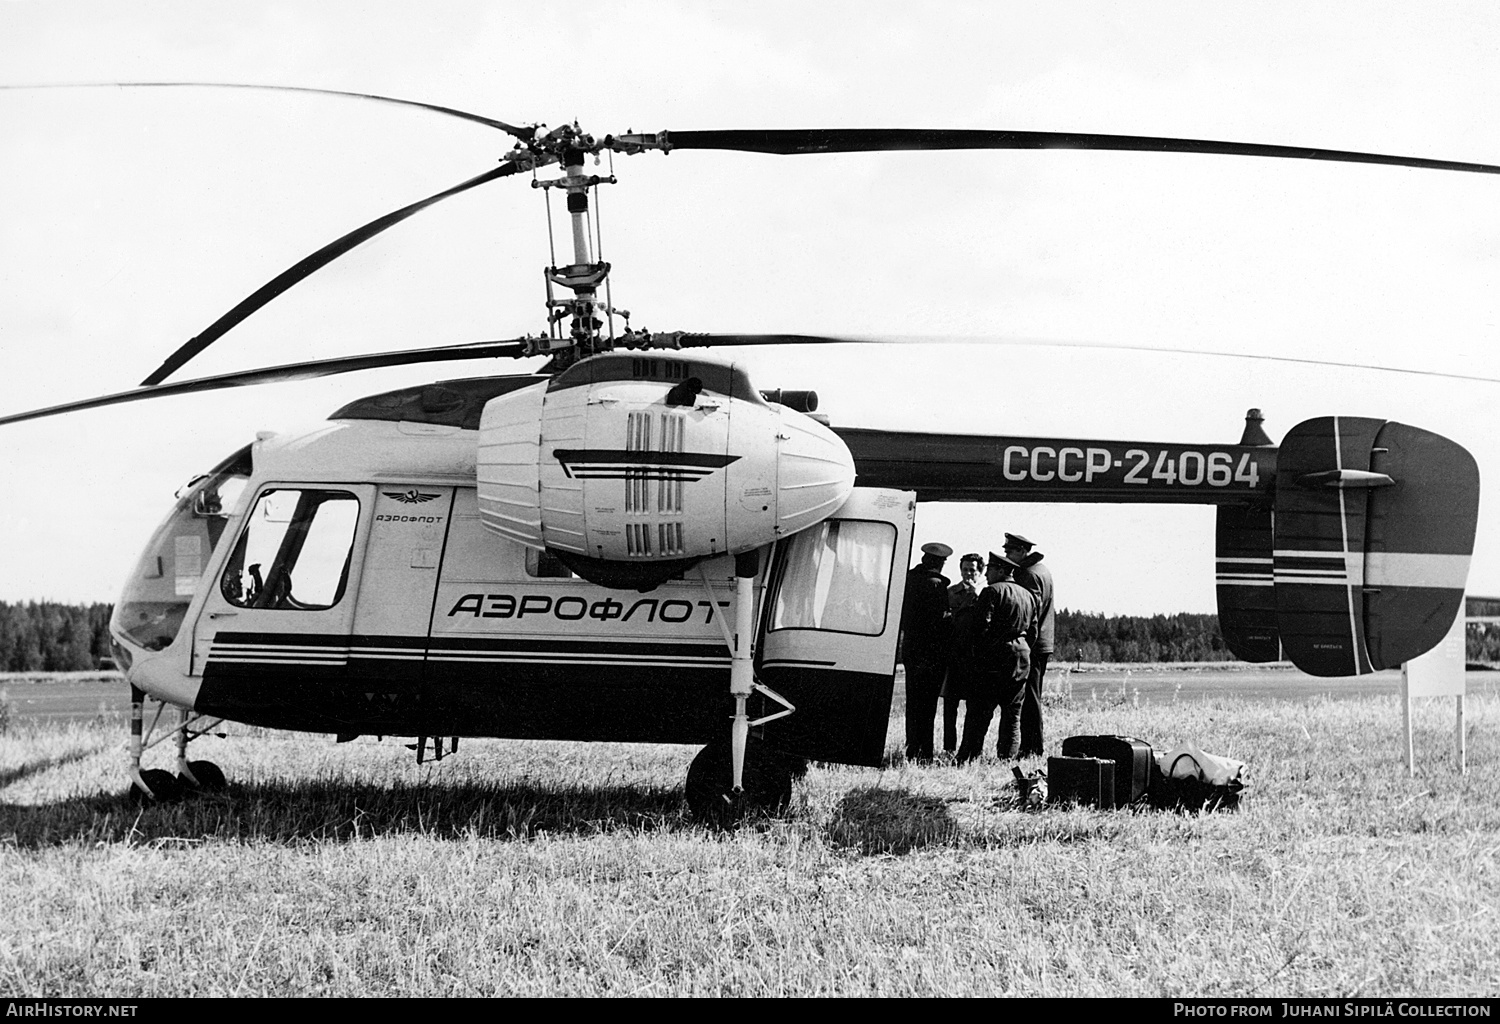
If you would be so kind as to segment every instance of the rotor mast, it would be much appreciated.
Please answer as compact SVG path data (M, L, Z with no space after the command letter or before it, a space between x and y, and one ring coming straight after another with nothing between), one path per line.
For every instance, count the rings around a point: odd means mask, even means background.
M556 179L533 179L533 187L545 190L557 187L565 193L572 237L573 259L568 265L545 267L549 330L546 339L539 339L538 352L551 352L557 368L613 346L613 316L617 311L628 318L628 313L615 310L598 295L608 277L612 265L597 259L591 245L589 192L598 185L617 183L615 176L585 174L584 160L590 152L597 154L599 145L575 124L561 126L538 141L555 154L564 174ZM554 286L568 289L573 296L558 298ZM561 321L571 317L571 325L565 337L561 329ZM600 335L607 324L608 335Z

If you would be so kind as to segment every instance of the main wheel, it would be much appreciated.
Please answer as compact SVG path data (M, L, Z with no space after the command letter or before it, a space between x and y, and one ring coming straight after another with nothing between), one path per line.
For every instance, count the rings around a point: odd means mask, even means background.
M742 792L737 795L731 790L732 762L730 743L727 739L711 741L691 762L686 779L685 794L690 812L697 821L721 827L732 827L745 812L779 813L789 804L792 792L792 761L785 756L765 748L763 743L752 737L747 744L742 780Z
M196 782L196 786L185 777L180 780L186 789L204 793L222 792L227 786L227 780L222 770L215 763L205 760L195 760L188 763L187 768Z

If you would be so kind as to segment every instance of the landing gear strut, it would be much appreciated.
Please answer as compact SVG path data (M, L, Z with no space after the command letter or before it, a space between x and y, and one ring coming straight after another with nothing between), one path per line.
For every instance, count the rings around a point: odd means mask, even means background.
M223 738L224 733L211 733L224 719L209 719L180 707L178 726L151 739L167 706L159 703L149 729L144 728L145 692L132 686L129 777L131 781L130 798L140 804L173 802L188 793L222 791L228 784L219 766L207 760L187 760L187 746L193 740L209 733ZM176 773L162 769L141 770L141 759L145 750L169 738L176 739Z
M752 656L755 615L754 582L760 565L756 551L735 556L734 633L720 617L720 625L731 654L730 693L735 703L728 736L712 740L691 762L684 792L692 815L697 819L720 827L733 826L746 811L780 812L790 803L794 760L766 748L762 741L751 733L751 728L793 713L795 706L755 680ZM757 690L783 709L753 721L748 716L748 698ZM706 574L700 567L700 574L713 602L713 593Z

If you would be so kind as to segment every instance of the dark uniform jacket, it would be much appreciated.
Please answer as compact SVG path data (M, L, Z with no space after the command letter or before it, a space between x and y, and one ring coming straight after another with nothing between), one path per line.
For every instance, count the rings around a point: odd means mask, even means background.
M1039 653L1051 654L1054 650L1054 629L1055 621L1053 597L1053 580L1049 569L1040 564L1044 555L1034 552L1023 560L1019 569L1014 572L1014 580L1030 591L1037 604L1037 626L1032 649Z
M971 679L977 669L974 660L975 629L979 598L984 588L976 591L961 581L947 590L951 620L950 625L951 638L946 655L949 671L944 689L944 695L958 699L968 699Z
M975 661L978 672L1015 680L1024 680L1030 668L1030 649L1027 638L1036 623L1036 603L1030 592L1012 580L1005 580L986 587L980 594L976 615Z
M979 598L985 588L981 587L977 592L961 581L947 589L949 610L951 617L951 642L949 646L948 659L953 666L966 665L971 662L975 635L975 620Z
M925 568L919 564L908 571L901 621L902 629L901 651L903 664L946 664L950 641L948 596L949 579L936 570Z

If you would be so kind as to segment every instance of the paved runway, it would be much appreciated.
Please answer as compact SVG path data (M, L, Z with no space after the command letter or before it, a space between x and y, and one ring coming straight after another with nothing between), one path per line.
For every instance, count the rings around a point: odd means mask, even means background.
M1228 697L1307 700L1326 695L1334 699L1400 692L1400 671L1389 671L1356 678L1322 679L1289 669L1265 669L1248 666L1233 669L1127 670L1118 666L1085 666L1080 671L1054 667L1047 676L1047 692L1065 692L1070 685L1074 700L1086 700L1096 693L1101 699L1113 694L1139 692L1143 701ZM119 677L98 673L69 673L46 677L0 674L0 700L8 701L17 720L86 720L100 715L126 717L129 709L129 688ZM1470 695L1500 695L1500 671L1470 671L1465 681ZM904 696L904 680L898 671L897 700Z
M1307 700L1324 696L1337 699L1385 694L1400 694L1401 671L1391 670L1358 677L1318 678L1293 669L1260 669L1248 665L1237 669L1127 671L1121 667L1056 673L1049 668L1046 685L1048 691L1070 687L1074 699L1087 699L1093 691L1099 694L1140 691L1143 700L1184 699L1223 697ZM1473 671L1466 673L1465 685L1469 695L1500 694L1500 671Z
M19 720L78 720L103 715L127 716L129 711L129 687L119 676L101 673L60 673L51 676L0 674L0 699L9 703L13 715Z

